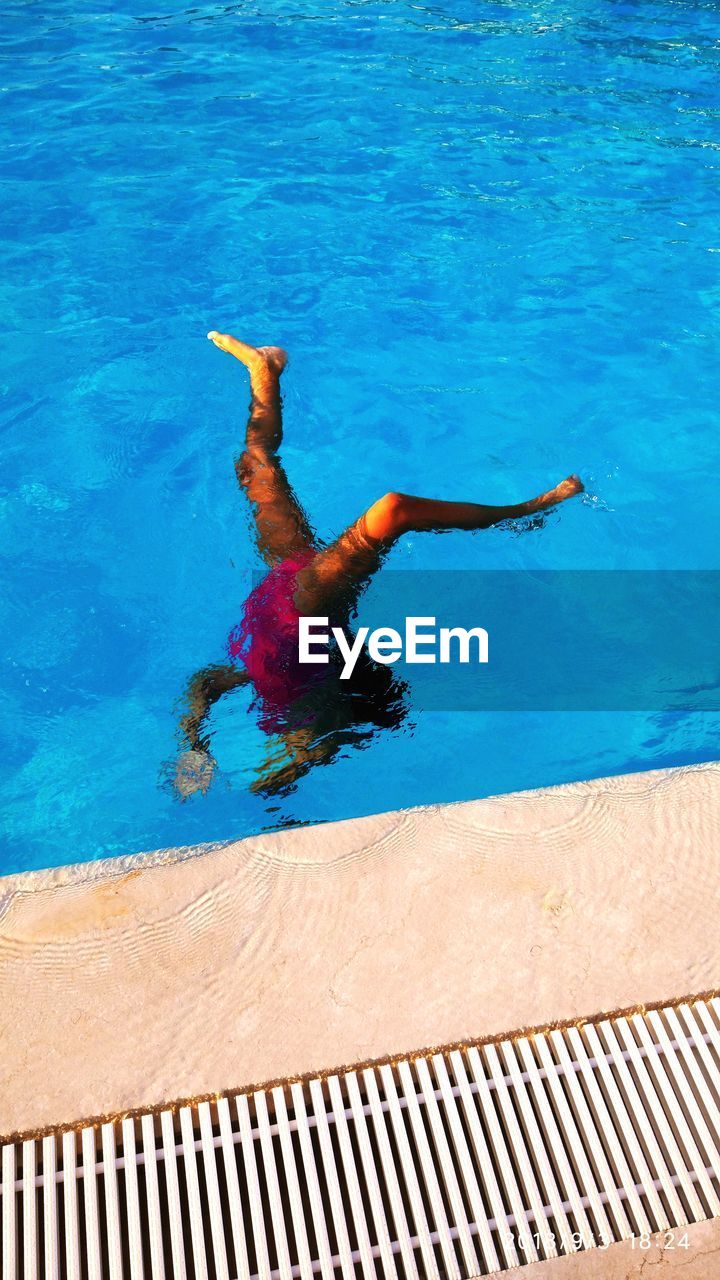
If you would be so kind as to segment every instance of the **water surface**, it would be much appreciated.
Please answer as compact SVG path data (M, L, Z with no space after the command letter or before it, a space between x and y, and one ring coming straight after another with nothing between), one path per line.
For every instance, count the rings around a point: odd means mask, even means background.
M363 0L199 5L169 16L132 1L112 15L83 0L28 4L3 4L1 141L3 318L0 507L4 871L243 834L291 822L310 822L717 756L717 718L606 713L560 715L420 713L305 777L291 794L271 801L248 791L268 744L242 690L215 711L213 746L221 767L210 792L181 805L162 781L177 750L175 704L193 670L219 657L258 564L233 470L248 398L242 371L204 340L210 327L287 347L285 464L322 538L332 537L385 489L501 503L524 498L575 470L590 491L535 531L408 537L391 555L393 568L716 568L718 559L717 446L720 226L717 218L720 57L715 4L676 2L492 4Z

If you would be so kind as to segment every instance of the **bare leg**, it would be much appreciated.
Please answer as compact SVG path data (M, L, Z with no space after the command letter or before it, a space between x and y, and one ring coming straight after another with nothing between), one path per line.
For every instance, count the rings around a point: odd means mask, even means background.
M584 490L578 476L571 476L553 489L524 503L501 506L443 501L389 492L376 502L326 550L319 552L309 566L298 574L296 603L301 612L310 615L323 613L340 604L351 601L358 588L379 566L383 552L407 531L474 530L485 529L509 519L523 517L547 510Z
M570 476L552 489L533 499L518 504L497 506L473 503L448 502L394 493L388 494L371 506L365 515L366 529L370 537L392 543L405 532L414 531L458 529L473 530L484 529L512 518L519 518L542 512L583 491L583 486L578 476Z
M239 483L246 491L252 507L256 526L258 547L265 560L272 564L285 558L304 553L314 547L313 535L304 512L291 487L277 454L282 438L282 412L280 388L280 377L287 361L286 353L279 347L253 347L227 335L212 331L207 335L215 345L235 357L249 370L252 397L246 431L245 450L236 463L236 471Z

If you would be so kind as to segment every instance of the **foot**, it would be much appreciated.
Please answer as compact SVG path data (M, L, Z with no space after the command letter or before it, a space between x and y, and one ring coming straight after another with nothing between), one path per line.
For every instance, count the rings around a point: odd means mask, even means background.
M261 367L267 368L279 376L287 363L287 354L282 348L273 346L253 347L236 339L232 335L222 334L216 331L210 331L207 336L218 348L234 356L251 371L255 370Z
M536 516L553 508L562 502L584 491L584 486L578 475L573 474L552 489L527 503L515 508L507 508L512 517L531 516ZM496 524L496 519L491 522ZM530 527L536 527L534 523Z
M561 502L578 494L584 492L584 485L579 476L574 474L567 478L558 485L547 496L551 499L553 503Z

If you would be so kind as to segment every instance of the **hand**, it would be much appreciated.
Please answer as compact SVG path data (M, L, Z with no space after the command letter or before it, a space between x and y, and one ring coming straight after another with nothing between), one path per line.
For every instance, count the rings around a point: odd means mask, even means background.
M196 792L206 793L210 786L216 766L216 762L210 754L202 750L191 749L182 753L177 760L174 783L175 789L181 799L185 799Z

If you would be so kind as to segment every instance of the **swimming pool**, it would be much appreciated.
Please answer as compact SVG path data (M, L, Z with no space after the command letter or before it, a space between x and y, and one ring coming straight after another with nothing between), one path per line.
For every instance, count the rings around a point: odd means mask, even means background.
M167 784L167 764L177 753L177 702L192 672L220 656L258 563L233 469L248 402L243 372L204 340L209 327L286 346L284 463L321 536L333 536L385 489L494 502L516 501L577 470L589 489L527 537L508 530L408 537L391 554L393 568L718 568L717 439L720 229L717 215L720 58L714 5L665 0L597 5L565 0L537 4L346 0L201 5L158 17L134 0L112 15L83 0L31 5L4 4L1 165L3 314L0 509L3 781L1 870L6 872L420 804L717 757L718 716L423 712L306 775L288 795L265 799L248 788L267 745L243 690L216 708L212 747L221 765L210 791L181 804Z

